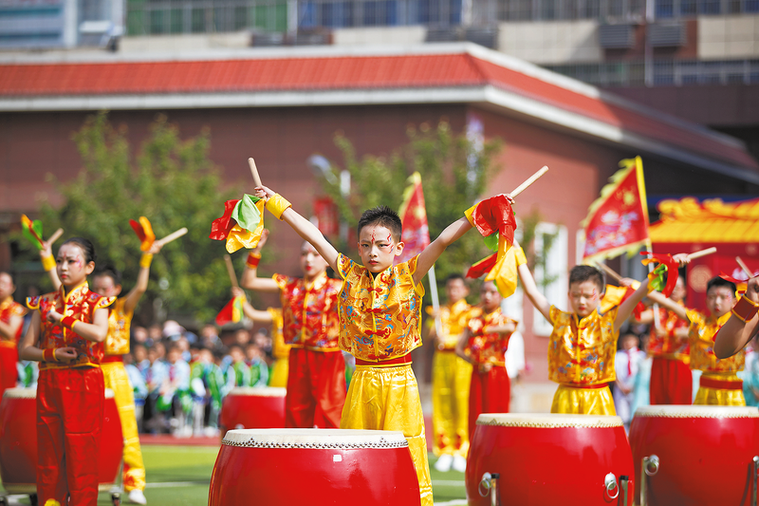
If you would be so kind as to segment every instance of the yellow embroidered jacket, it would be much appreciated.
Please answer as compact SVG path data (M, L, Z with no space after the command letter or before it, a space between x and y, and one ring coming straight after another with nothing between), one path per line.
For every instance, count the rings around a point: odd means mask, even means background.
M618 332L614 332L614 323L619 307L614 307L602 315L597 310L580 320L575 313L562 311L552 305L550 312L553 327L548 349L549 379L555 382L572 386L588 386L615 381L615 359Z
M468 323L473 317L478 316L482 313L481 308L470 306L464 298L454 304L440 307L440 316L442 336L440 336L444 350L454 350L459 339L467 327ZM431 316L433 312L432 306L428 306L425 311ZM434 319L428 319L428 325L434 325Z
M40 362L39 366L40 370L59 368L82 367L98 367L104 354L104 343L96 343L86 340L73 331L59 324L48 322L46 318L48 312L53 308L64 316L70 316L77 320L87 323L93 323L95 309L108 307L115 301L115 297L103 297L89 290L88 285L85 281L65 295L63 285L58 291L27 299L27 307L40 311L40 341L38 345L41 350L55 348L72 347L77 349L78 355L77 359L70 363Z
M717 332L730 318L731 311L719 318L708 316L696 310L688 310L687 315L690 321L689 332L690 354L690 368L699 370L709 373L734 373L744 369L745 351L741 350L736 354L726 359L718 359L713 351L714 339Z
M424 289L421 283L415 286L413 278L418 256L401 263L373 276L367 268L340 254L337 261L338 273L344 281L339 298L340 333L340 348L365 361L378 361L401 357L422 344L421 333L421 305Z
M109 328L107 337L105 343L105 356L123 355L130 352L130 329L133 316L133 312L126 313L125 308L126 297L116 299L114 304L110 307L109 316Z
M272 308L268 308L268 311L272 318L271 330L272 346L272 356L276 359L283 359L288 358L291 345L286 344L284 338L282 330L283 326L282 312L280 309Z

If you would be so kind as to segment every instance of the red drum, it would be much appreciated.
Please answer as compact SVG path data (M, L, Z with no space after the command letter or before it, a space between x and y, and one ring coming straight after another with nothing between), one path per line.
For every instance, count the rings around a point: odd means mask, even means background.
M631 422L630 438L635 466L636 497L640 498L641 504L656 505L749 505L752 493L756 493L757 468L754 460L759 453L759 410L753 407L666 405L640 407ZM645 457L646 469L642 468ZM640 496L638 488L643 492Z
M357 505L366 506L420 506L420 495L417 476L406 441L401 432L386 431L325 429L255 429L229 431L224 439L213 470L209 493L209 506L252 504L287 506Z
M559 414L480 414L469 451L465 479L469 506L488 506L496 494L498 504L519 506L558 504L565 506L587 506L632 505L633 493L632 480L634 463L621 418L613 416L573 415Z
M4 488L9 494L36 494L37 437L36 414L36 389L15 388L5 390L0 407L0 474ZM105 394L106 398L99 459L99 480L101 490L107 490L117 482L123 451L123 439L120 421L112 390L106 389Z
M278 428L285 428L285 404L286 388L263 387L259 388L251 387L237 387L232 389L223 401L219 424L222 439L228 430L235 429Z

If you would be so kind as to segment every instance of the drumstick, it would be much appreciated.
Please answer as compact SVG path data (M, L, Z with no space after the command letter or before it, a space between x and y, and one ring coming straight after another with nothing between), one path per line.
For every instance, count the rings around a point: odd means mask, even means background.
M248 160L249 165L256 187L260 187L263 186L254 160L251 156Z
M693 260L694 259L709 255L714 253L718 250L717 249L716 247L713 247L702 250L689 254L688 255L689 259Z
M155 242L161 247L173 241L186 234L189 230L185 227L184 227Z
M622 278L622 276L617 273L605 264L606 263L600 262L595 262L598 267L605 271L607 275L608 275L617 281L617 282L621 282Z
M239 288L239 286L234 269L230 255L226 254L224 257L225 262L228 273L231 283L234 288Z
M754 274L742 260L739 256L736 256L735 259L738 264L746 275L750 278L754 277Z
M60 238L60 237L63 233L63 229L62 228L58 228L50 237L46 242L51 245L55 243L56 240Z
M515 198L537 180L546 173L550 169L546 166L543 167L518 186L515 190L511 192L510 197Z

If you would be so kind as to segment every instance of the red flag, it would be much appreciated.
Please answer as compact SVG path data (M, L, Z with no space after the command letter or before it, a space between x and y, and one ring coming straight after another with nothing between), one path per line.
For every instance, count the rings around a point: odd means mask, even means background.
M496 264L498 259L498 255L499 254L495 253L481 260L472 265L467 272L466 277L469 278L478 278L483 275L489 273Z
M225 202L225 210L223 216L217 219L212 222L212 229L209 238L216 240L226 240L230 232L236 223L232 218L232 213L240 199L235 200L229 200Z
M235 297L228 302L218 314L215 321L218 326L222 326L225 324L231 322L236 323L242 320L243 310L242 308L245 300L245 298L241 296L239 297Z
M429 231L420 173L415 171L407 180L408 186L405 191L399 214L403 227L401 239L405 246L401 255L396 258L396 263L405 262L422 252L430 243Z
M598 261L616 256L624 252L634 252L642 245L650 241L648 231L649 221L641 157L620 161L621 169L610 178L610 183L602 189L600 197L590 206L588 216L580 225L584 227L586 241L583 257L585 262Z

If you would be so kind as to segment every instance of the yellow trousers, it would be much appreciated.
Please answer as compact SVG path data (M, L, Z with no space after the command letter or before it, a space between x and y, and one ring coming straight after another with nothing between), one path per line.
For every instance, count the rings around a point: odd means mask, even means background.
M426 445L424 422L417 382L410 364L401 366L389 367L357 366L350 384L342 414L340 428L345 429L387 430L402 432L407 440L419 483L422 506L433 506L433 498Z
M134 489L145 490L145 469L142 457L135 415L135 409L133 393L124 365L120 362L109 362L101 365L104 378L105 388L109 388L114 391L114 395L121 423L124 441L123 458L124 463L123 472L123 479L124 489L128 492Z
M554 396L551 409L551 413L575 414L598 415L616 415L614 404L610 389L606 386L602 388L578 388L566 385L560 384Z
M432 393L434 445L433 450L436 457L445 454L467 456L469 446L468 427L469 394L472 371L472 365L459 357L452 351L436 351L433 358L432 381Z
M289 371L289 361L288 356L284 358L277 358L272 366L269 379L269 387L277 387L286 388Z
M698 390L693 405L700 405L742 406L746 406L746 402L743 393L742 388L734 389L713 388L701 385ZM741 382L736 374L717 374L703 373L700 379L730 382Z

